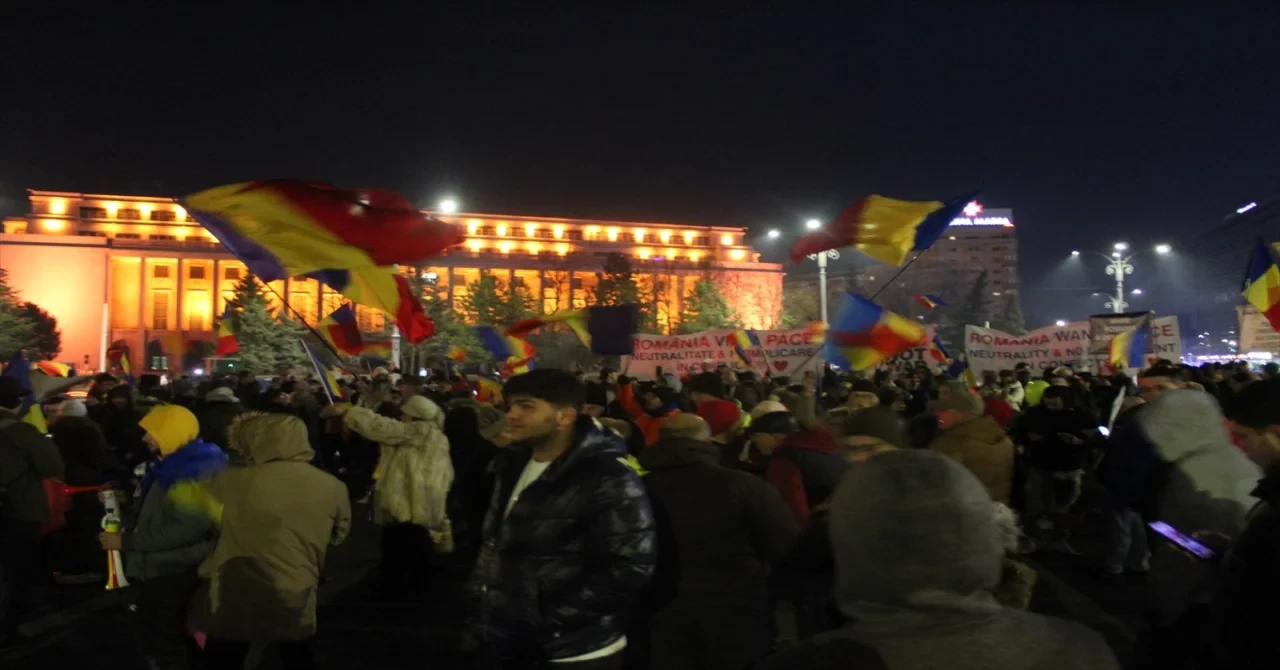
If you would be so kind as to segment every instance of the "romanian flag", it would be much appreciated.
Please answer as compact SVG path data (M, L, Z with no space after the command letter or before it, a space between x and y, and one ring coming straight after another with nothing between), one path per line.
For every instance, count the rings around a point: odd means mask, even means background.
M36 400L30 377L31 365L23 352L19 351L11 359L0 372L0 376L11 377L17 380L21 388L26 391L22 407L18 413L22 420L38 429L42 433L48 433L47 424L40 405Z
M475 330L484 348L497 360L504 363L504 369L514 374L522 374L532 369L533 359L536 353L534 347L522 337L502 332L491 326L477 326Z
M1280 331L1280 269L1277 265L1274 253L1270 245L1259 239L1248 266L1243 284L1242 296L1266 317L1274 330Z
M809 343L820 345L825 344L828 328L828 324L822 321L814 321L807 324L806 328L808 336L807 339Z
M871 195L846 209L830 224L797 240L790 252L791 259L797 264L808 255L846 247L853 247L875 259L894 266L902 265L910 251L923 251L931 246L951 222L978 195L975 191L946 201L916 202L899 200L876 195Z
M358 327L354 310L349 305L344 304L328 315L317 324L317 331L339 351L352 355L359 355L365 346L363 339Z
M185 351L183 336L181 332L174 331L161 333L157 336L156 341L159 343L163 353L167 356L174 357L175 361L180 363L181 358Z
M309 275L336 290L355 303L381 310L391 316L406 339L416 345L434 334L434 323L426 316L418 296L414 295L407 279L395 267L370 267L350 270L328 270L313 273Z
M1109 363L1114 368L1143 368L1147 352L1151 349L1151 335L1153 323L1152 314L1148 313L1130 328L1116 335L1110 344L1109 353Z
M481 376L477 376L473 378L475 385L476 401L490 403L497 405L502 403L502 387L500 383L489 378Z
M132 367L127 352L121 351L119 363L127 385L131 386L135 385L135 379L132 371Z
M940 363L950 364L953 361L936 335L929 343L928 352L931 358Z
M928 309L932 309L940 307L945 307L948 305L937 296L932 294L918 294L913 296L913 299Z
M445 354L445 358L451 361L461 363L467 359L467 355L465 349L457 345L450 345Z
M222 357L239 352L239 343L233 328L232 317L232 310L229 305L224 311L219 321L216 344L215 357Z
M383 340L365 343L357 356L365 358L374 358L388 361L393 358L393 350L391 342Z
M299 340L309 359L312 363L317 374L331 403L335 403L346 398L342 388L338 383L336 378L321 362L316 352L303 340Z
M381 189L344 190L331 185L295 180L275 180L241 183L212 188L180 199L179 203L262 281L267 282L332 270L349 270L417 263L461 242L459 228L424 215L404 195Z
M32 369L38 370L48 376L53 377L67 377L71 375L72 370L71 366L61 363L50 361L39 361L33 364Z
M745 365L750 366L751 363L746 353L746 349L758 348L762 345L755 331L740 329L733 332L730 339L732 343L735 352Z
M862 370L872 368L887 358L922 344L926 341L926 334L922 326L911 320L889 311L871 301L856 295L846 294L839 315L827 336L828 360L853 370Z
M594 306L581 310L560 312L518 322L507 329L505 334L521 337L549 323L564 323L575 332L589 350L600 355L629 355L633 353L632 334L636 331L637 313L635 304L609 306Z

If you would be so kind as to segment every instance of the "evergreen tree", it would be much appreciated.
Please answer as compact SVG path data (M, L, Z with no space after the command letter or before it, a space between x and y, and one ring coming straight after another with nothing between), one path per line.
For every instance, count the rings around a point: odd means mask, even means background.
M984 268L977 276L969 291L958 309L946 318L947 325L940 328L945 343L954 348L962 349L966 325L983 326L989 318L987 310L988 287L987 272Z
M808 287L791 287L784 288L782 298L781 327L785 329L797 328L811 322L819 320L821 315L819 297L816 290Z
M307 329L286 315L286 309L282 307L276 315L271 312L266 294L266 287L252 275L246 274L235 287L234 294L228 304L239 344L238 368L260 374L274 374L295 366L308 364L307 357L300 344L300 339Z
M423 300L424 313L435 323L435 335L416 345L402 342L403 367L412 370L442 365L446 353L451 346L460 346L467 353L467 362L485 362L493 359L482 346L473 329L459 318L457 312L450 307L446 299L432 295Z
M26 318L18 305L18 293L8 285L7 271L0 267L0 359L7 361L16 353L22 349L33 348L36 343L36 328L30 319ZM34 352L29 352L29 357L35 359Z
M530 287L518 278L509 286L500 282L496 276L485 272L477 281L468 284L468 293L461 308L479 325L508 326L523 319L529 318L535 314L537 304Z
M723 295L716 284L708 279L702 278L695 283L690 293L685 299L681 322L677 330L682 334L698 332L708 330L738 327L737 317L731 312Z
M1015 335L1022 335L1026 333L1025 320L1020 306L1020 302L1016 293L1011 293L1006 299L1002 312L993 322L993 327L1004 332Z
M625 255L617 252L608 254L604 261L603 268L595 293L595 304L608 306L612 305L639 304L641 295L639 284L634 274L630 259Z
M31 324L33 333L31 344L28 348L28 357L33 360L55 360L61 351L61 333L55 318L35 304L27 302L22 303L19 314Z

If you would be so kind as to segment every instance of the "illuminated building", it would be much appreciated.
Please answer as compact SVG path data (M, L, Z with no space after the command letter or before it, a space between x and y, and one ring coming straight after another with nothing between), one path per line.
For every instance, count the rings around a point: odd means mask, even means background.
M900 269L872 261L859 254L842 252L842 260L862 258L863 264L843 266L831 271L828 288L832 301L845 290L870 295L885 287L877 301L897 311L917 312L919 308L909 297L915 294L935 294L955 308L963 303L979 273L987 271L987 310L989 318L1000 314L1008 300L1019 293L1019 278L1017 266L1017 244L1012 209L985 209L980 203L974 202L967 206L961 216L953 220L936 242L893 281L893 286L884 286ZM788 275L787 286L817 286L817 277L812 275Z
M130 347L136 369L177 369L195 367L215 339L213 323L246 270L171 199L40 191L30 191L30 213L6 219L0 241L0 266L8 272L10 286L57 318L63 339L62 360L97 369L107 348L117 343ZM419 272L425 284L460 310L470 284L488 272L504 287L518 281L528 288L546 312L586 306L592 300L604 259L613 252L627 255L640 287L657 313L660 328L671 329L679 322L684 300L698 279L707 277L719 285L731 308L748 328L773 328L781 302L782 266L760 262L757 252L746 244L744 228L457 213L438 216L463 228L464 243L416 268L404 267L403 272ZM273 305L284 295L292 308L311 324L344 302L340 295L308 278L271 282ZM356 316L364 332L381 332L385 325L382 313L359 306Z

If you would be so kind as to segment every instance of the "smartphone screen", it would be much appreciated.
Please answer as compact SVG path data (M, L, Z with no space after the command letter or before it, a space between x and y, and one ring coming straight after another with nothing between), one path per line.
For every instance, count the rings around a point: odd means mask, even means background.
M1168 524L1160 521L1152 521L1148 525L1153 531L1177 545L1184 550L1202 560L1209 560L1215 556L1215 552L1207 546L1197 541L1191 537L1178 531Z

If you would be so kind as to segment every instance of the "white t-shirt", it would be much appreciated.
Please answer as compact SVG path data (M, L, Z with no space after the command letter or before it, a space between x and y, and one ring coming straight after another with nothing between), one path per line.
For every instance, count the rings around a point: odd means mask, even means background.
M516 483L507 504L504 516L508 515L518 500L522 492L545 472L551 462L539 462L531 458L526 465ZM571 658L553 660L554 663L569 663L607 657L624 649L628 642L624 636L599 650Z
M513 489L504 513L504 517L509 514L523 491L532 483L538 479L549 466L552 462L538 462L531 457L517 481Z

